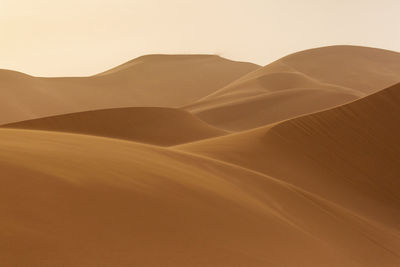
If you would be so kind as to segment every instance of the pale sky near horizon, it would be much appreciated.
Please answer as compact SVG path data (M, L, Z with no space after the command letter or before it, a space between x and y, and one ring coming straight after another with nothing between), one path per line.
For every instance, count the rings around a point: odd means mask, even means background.
M81 76L95 74L145 54L183 54L187 53L204 54L217 54L233 60L248 61L264 65L293 52L315 47L338 44L347 44L377 47L396 51L400 51L400 0L394 0L205 0L199 1L181 0L8 0L0 0L0 19L1 31L0 68L15 70L38 76Z

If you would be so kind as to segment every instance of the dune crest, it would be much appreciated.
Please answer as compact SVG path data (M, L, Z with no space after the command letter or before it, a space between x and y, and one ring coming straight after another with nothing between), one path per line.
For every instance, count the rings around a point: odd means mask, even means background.
M264 67L249 73L221 89L185 107L189 111L195 114L200 118L211 124L228 130L237 131L249 129L276 122L347 103L373 92L384 88L400 80L400 54L392 51L364 47L346 46L333 46L313 49L299 52L280 59Z

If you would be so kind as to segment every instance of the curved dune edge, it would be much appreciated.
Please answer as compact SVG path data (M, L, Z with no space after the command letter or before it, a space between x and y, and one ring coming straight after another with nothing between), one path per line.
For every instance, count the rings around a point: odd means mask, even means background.
M400 258L388 246L391 236L388 232L368 221L317 196L263 174L222 162L166 149L100 137L27 130L0 129L0 184L1 226L0 230L1 244L0 257L4 265L55 266L65 265L78 266L114 265L165 266L352 266L393 266L400 263Z
M237 132L247 130L296 117L300 115L307 114L353 101L360 97L344 92L332 90L322 90L319 88L297 88L294 89L265 93L254 96L239 98L235 98L233 101L221 99L218 104L212 104L203 110L199 111L188 110L197 117L211 125L229 131Z
M376 93L336 108L300 117L257 129L224 137L201 141L175 147L177 149L228 162L266 174L298 187L303 190L322 197L357 214L362 217L384 227L387 231L392 233L391 246L394 251L399 251L400 235L398 228L400 221L400 199L398 195L400 166L400 148L399 144L400 128L399 114L400 110L400 83Z
M20 73L7 70L0 70L1 95L0 102L2 109L0 116L0 124L8 123L57 115L91 110L138 106L174 107L188 104L213 92L247 73L261 67L252 63L238 62L211 55L149 55L140 57L99 75L87 77L70 77L50 78L34 77Z
M211 94L184 107L186 109L205 121L217 127L232 131L246 130L257 127L344 104L384 88L400 80L400 53L374 48L351 46L329 46L302 51L282 58L264 67L249 73Z
M209 125L187 112L182 110L170 108L142 107L135 107L131 108L122 108L91 111L48 117L8 124L0 126L2 128L9 128L41 130L67 132L101 136L128 140L155 145L166 146L176 145L217 136L225 135L227 132L220 130Z

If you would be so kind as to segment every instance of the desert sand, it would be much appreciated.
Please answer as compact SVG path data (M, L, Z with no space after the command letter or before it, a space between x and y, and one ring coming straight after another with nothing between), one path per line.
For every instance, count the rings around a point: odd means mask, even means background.
M3 97L0 133L0 261L3 266L315 266L395 267L400 265L400 77L400 53L367 47L335 46L308 50L287 56L264 67L242 62L236 62L213 56L144 56L95 76L76 78L41 78L6 70L0 72L0 81Z

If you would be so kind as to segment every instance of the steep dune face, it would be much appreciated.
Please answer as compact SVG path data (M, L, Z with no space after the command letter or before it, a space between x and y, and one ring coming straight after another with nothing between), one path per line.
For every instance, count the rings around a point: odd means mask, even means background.
M111 70L91 77L45 78L33 77L5 70L0 70L0 87L2 94L0 101L1 110L0 123L7 123L61 114L97 109L139 106L148 106L171 107L187 104L207 95L224 86L230 82L259 67L254 64L231 61L217 56L205 55L176 55L151 55L138 58Z
M391 244L393 237L378 226L370 224L345 210L314 195L265 175L217 161L164 149L111 139L88 136L24 130L0 129L0 215L2 219L0 223L0 258L3 265L11 266L207 266L399 266L400 258L393 250L398 251L400 244Z
M223 135L227 133L207 124L185 111L171 108L139 107L133 108L122 108L90 111L49 117L7 124L0 127L7 128L30 129L67 132L101 136L130 140L144 143L164 146L175 145L207 138Z
M394 244L400 244L398 226L400 222L400 200L398 190L400 186L400 126L400 104L400 83L384 90L346 105L329 110L301 117L247 132L185 145L177 148L235 164L270 175L278 179L289 183L347 209L361 218L369 221L371 225L379 225L391 233Z
M371 48L350 46L332 46L303 51L288 56L250 73L196 102L185 107L188 110L211 124L230 130L244 130L256 127L343 104L364 96L377 90L382 89L400 80L400 53Z

